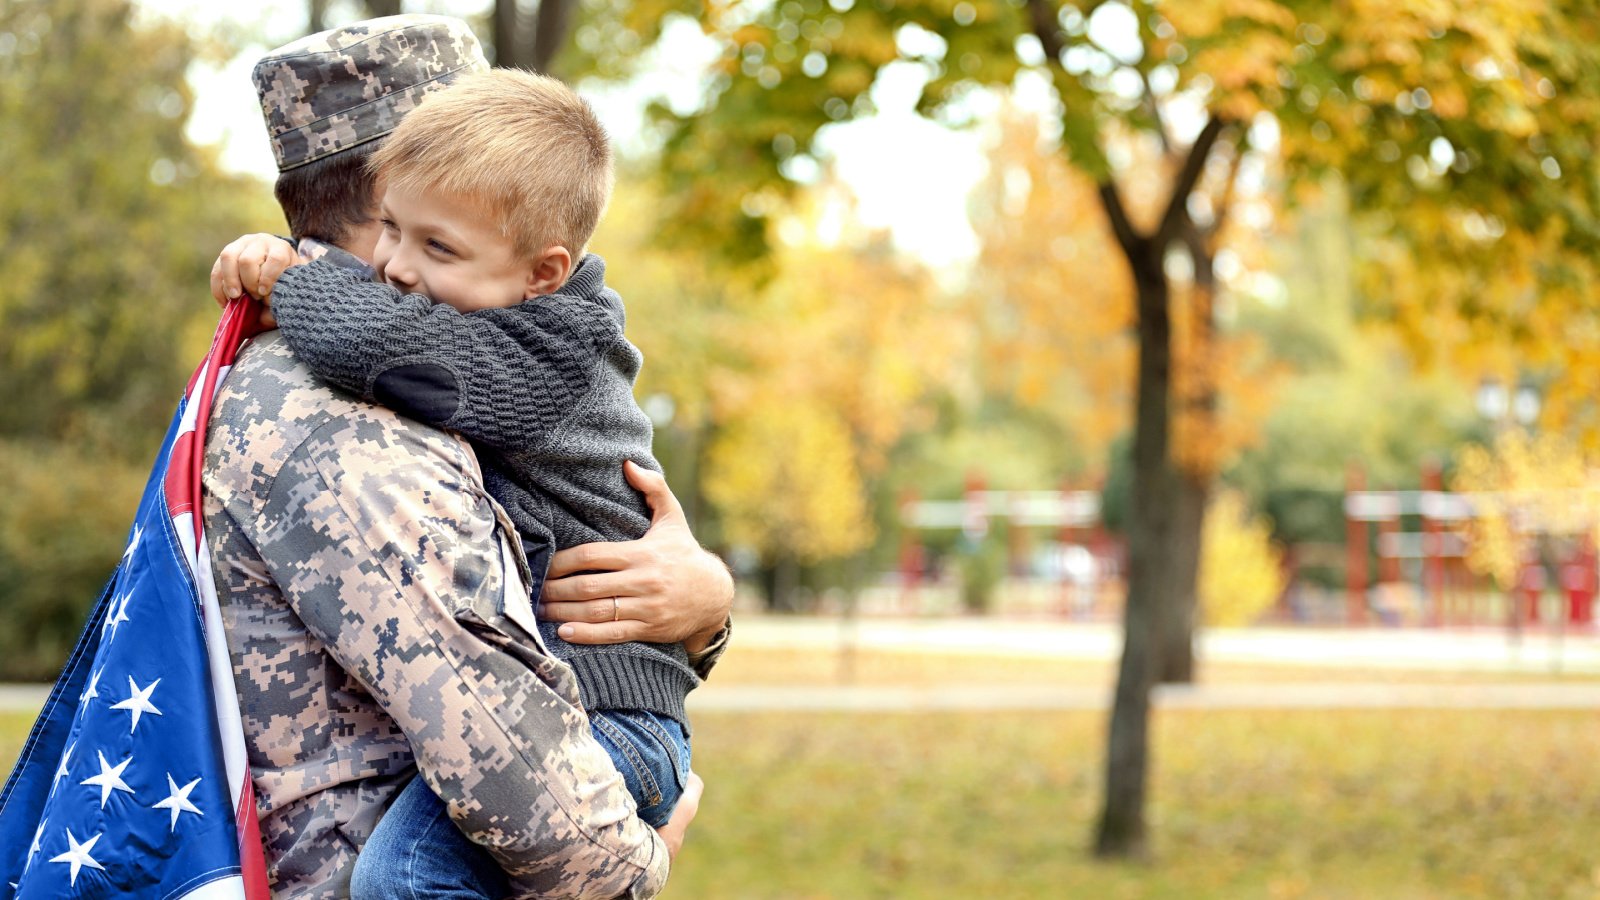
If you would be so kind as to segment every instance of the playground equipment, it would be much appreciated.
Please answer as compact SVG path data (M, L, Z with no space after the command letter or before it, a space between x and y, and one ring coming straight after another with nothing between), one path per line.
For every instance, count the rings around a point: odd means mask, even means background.
M1061 490L1004 491L987 489L981 474L971 473L960 500L922 500L914 490L903 492L900 503L901 543L899 559L902 610L909 612L916 608L917 592L927 579L929 560L926 538L930 532L958 531L957 544L975 554L997 520L1005 522L1005 573L1022 576L1037 568L1042 578L1062 586L1058 611L1073 614L1084 612L1097 587L1120 570L1117 547L1101 527L1101 499L1099 490L1064 485ZM1030 558L1034 540L1042 532L1055 538L1055 545L1043 548L1036 559Z
M1354 464L1349 468L1344 506L1347 524L1346 560L1347 624L1367 624L1374 611L1391 616L1395 612L1373 605L1373 588L1406 583L1402 567L1411 562L1422 605L1422 623L1433 626L1476 623L1472 601L1484 591L1483 579L1465 567L1467 542L1462 530L1475 515L1473 495L1444 491L1439 466L1430 462L1423 466L1421 490L1366 490L1364 471ZM1566 599L1565 608L1546 616L1540 602L1551 583L1544 559L1535 551L1524 559L1510 591L1511 602L1505 619L1508 626L1553 624L1564 614L1564 625L1587 627L1593 623L1593 606L1597 590L1597 559L1593 541L1585 537L1562 542L1554 583ZM1375 549L1378 566L1377 585L1371 583L1369 561ZM1415 532L1402 529L1409 519L1419 523Z

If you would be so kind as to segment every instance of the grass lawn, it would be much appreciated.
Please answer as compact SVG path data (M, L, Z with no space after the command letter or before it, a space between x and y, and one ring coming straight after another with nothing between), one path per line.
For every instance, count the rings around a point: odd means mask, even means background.
M696 719L695 766L709 784L700 816L667 893L676 898L1082 897L1087 898L1571 898L1600 896L1600 764L1600 716L1568 712L1168 712L1158 716L1154 815L1155 859L1147 865L1092 864L1085 855L1098 787L1103 718L1092 713L864 715L703 714ZM0 769L9 768L32 720L28 715L0 715Z
M1001 686L1011 684L1105 685L1109 691L1115 680L1117 661L966 654L946 654L866 648L849 654L833 648L819 651L764 647L746 651L735 643L713 673L711 685L761 685L791 687L802 685L929 686L954 683ZM1199 677L1205 683L1430 683L1593 681L1600 677L1593 673L1510 672L1471 670L1438 670L1348 666L1344 667L1201 661Z
M1166 712L1158 717L1154 816L1155 860L1149 865L1095 865L1085 855L1098 789L1103 719L1088 713L886 715L702 715L695 726L695 766L708 783L706 802L668 893L676 897L1028 897L1319 898L1594 897L1600 894L1600 807L1599 720L1593 713L1387 712Z

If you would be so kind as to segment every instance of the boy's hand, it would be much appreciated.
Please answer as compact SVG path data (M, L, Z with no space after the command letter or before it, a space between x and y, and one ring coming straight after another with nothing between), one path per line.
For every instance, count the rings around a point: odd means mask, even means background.
M213 296L221 306L246 292L259 299L266 305L270 305L270 294L279 277L288 267L302 263L293 246L281 238L268 234L250 234L237 239L223 249L212 269L210 281ZM268 312L263 315L264 322L271 316Z
M643 493L654 517L646 535L636 541L586 544L558 552L552 557L537 614L544 619L568 623L559 629L560 637L572 643L601 644L640 641L671 643L682 641L690 653L703 649L725 624L733 596L733 581L725 563L699 546L691 532L682 509L661 475L628 462L623 467L629 483Z
M684 842L687 830L691 821L696 816L704 785L703 780L696 774L691 771L686 780L684 790L668 822L657 829L659 835L667 845L670 856L675 860Z

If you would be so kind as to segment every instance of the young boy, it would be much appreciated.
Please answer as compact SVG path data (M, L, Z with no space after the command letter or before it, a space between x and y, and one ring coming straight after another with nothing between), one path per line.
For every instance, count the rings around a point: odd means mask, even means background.
M631 396L642 356L623 336L624 310L620 297L604 285L604 262L583 250L608 202L613 176L609 139L586 103L558 80L513 70L496 70L463 78L410 113L371 158L382 191L382 232L374 256L375 283L323 262L298 265L285 243L268 238L239 258L279 257L289 266L273 285L269 262L256 289L268 298L279 326L298 358L329 383L468 438L478 448L488 489L509 515L523 541L538 594L551 552L586 542L638 539L649 528L649 510L621 474L624 461L660 470L651 453L651 424ZM666 822L688 776L690 756L684 698L699 683L681 644L573 645L559 639L553 623L539 622L537 631L550 651L573 666L596 739L609 751L647 824ZM392 896L397 872L421 895L452 889L499 897L505 884L492 860L452 827L438 799L418 778L402 793L361 852L353 895Z

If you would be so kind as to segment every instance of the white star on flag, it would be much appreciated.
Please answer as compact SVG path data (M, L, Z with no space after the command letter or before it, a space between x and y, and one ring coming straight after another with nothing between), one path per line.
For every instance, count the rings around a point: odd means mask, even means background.
M40 844L41 836L48 822L41 822L33 839L24 868L24 874L30 868L33 857L42 849Z
M136 525L133 532L130 542L125 551L122 558L125 561L131 558L139 544L141 540L143 528L142 525Z
M53 794L61 779L65 777L68 773L68 765L75 747L76 741L71 745L69 745L63 756L57 772L52 783L51 794Z
M154 804L152 808L166 808L171 810L171 824L168 832L174 831L181 812L189 812L203 816L203 812L193 805L188 798L190 793L202 779L198 777L180 789L177 785L169 772L167 778L169 785L170 796L165 799Z
M111 709L124 709L132 712L132 718L130 726L130 734L135 730L141 715L147 712L156 715L163 715L160 710L153 706L150 702L150 696L161 679L157 679L146 688L140 689L130 675L128 678L131 694L129 698L112 705Z
M100 775L90 776L79 784L100 787L101 791L101 808L104 808L113 790L119 790L133 794L132 790L120 777L122 773L131 762L131 756L115 767L110 766L102 753L97 751L101 770Z
M89 701L98 697L97 685L99 678L103 671L103 667L101 670L92 672L91 680L84 692L80 696L80 707L86 706Z
M117 598L113 598L111 606L116 608L114 614L108 615L103 626L103 632L109 628L112 640L116 636L118 628L121 623L129 621L127 614L127 608L133 594L129 592Z
M71 849L51 859L51 863L71 863L71 870L69 884L75 887L75 880L81 868L87 866L97 870L104 871L104 867L90 856L90 851L104 833L98 834L82 844L79 844L68 828L66 832Z

